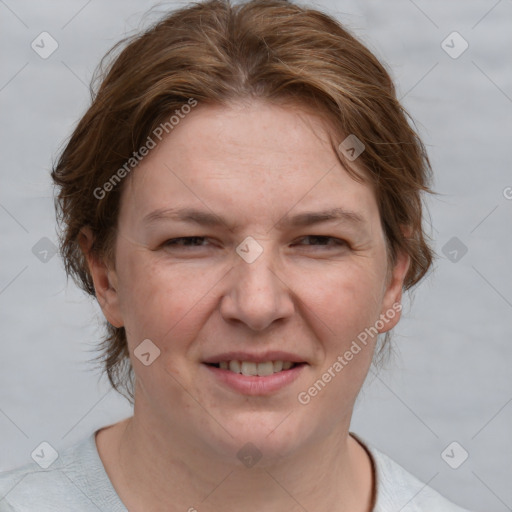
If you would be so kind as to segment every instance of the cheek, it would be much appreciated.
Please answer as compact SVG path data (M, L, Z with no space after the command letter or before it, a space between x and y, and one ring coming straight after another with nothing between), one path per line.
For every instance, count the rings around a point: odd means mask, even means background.
M145 338L153 339L161 348L179 332L179 340L192 338L203 322L198 318L207 307L209 294L215 293L215 283L220 280L224 272L212 271L207 272L197 266L185 268L185 266L166 264L152 255L144 256L136 254L125 259L120 270L123 285L120 291L120 304L128 335L128 340L133 337L133 343Z
M308 410L315 411L314 417L323 417L323 428L328 432L342 417L348 419L357 396L368 373L372 360L377 336L371 329L379 318L381 281L376 279L377 275L368 268L363 271L353 267L351 272L333 273L325 275L313 292L305 287L310 308L314 314L309 313L309 317L314 324L312 328L320 341L319 350L319 364L308 388L303 389L302 399L309 400Z
M378 319L382 300L383 270L367 265L353 263L342 266L327 268L323 271L315 273L315 281L311 281L313 276L301 276L303 300L326 325L327 331L338 340L345 343ZM311 282L315 282L315 286L311 286Z

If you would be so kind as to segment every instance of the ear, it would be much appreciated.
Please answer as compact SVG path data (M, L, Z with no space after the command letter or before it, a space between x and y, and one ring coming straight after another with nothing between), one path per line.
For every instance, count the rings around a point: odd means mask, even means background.
M383 333L392 329L400 321L402 307L401 303L404 281L410 265L410 256L403 251L399 251L397 255L395 264L391 271L385 291L382 303L381 318L384 325L382 329L379 329L379 333Z
M93 282L97 300L107 321L115 327L121 327L124 325L119 305L119 300L117 288L117 275L114 269L110 269L106 263L96 255L92 253L91 248L94 240L94 236L90 227L87 226L82 228L78 237L78 242L86 259Z

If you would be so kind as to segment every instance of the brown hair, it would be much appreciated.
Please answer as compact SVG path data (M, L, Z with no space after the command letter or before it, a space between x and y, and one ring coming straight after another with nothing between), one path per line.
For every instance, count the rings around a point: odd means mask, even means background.
M233 5L229 0L208 0L193 3L171 13L142 33L121 41L108 52L98 68L100 84L90 107L78 124L52 171L52 178L60 190L55 202L58 220L61 226L60 247L67 273L90 295L95 296L94 285L78 241L81 228L89 225L94 235L92 253L112 263L122 183L117 186L111 181L115 173L119 178L127 174L119 172L162 123L192 99L200 104L228 105L233 100L259 98L279 104L294 103L315 109L333 126L332 148L355 180L368 179L376 194L391 263L395 262L397 251L405 251L412 260L403 285L407 289L418 283L432 266L433 254L422 226L422 191L430 192L431 169L424 146L409 122L409 117L398 101L391 78L373 54L331 17L315 9L295 5L285 0L255 0ZM111 383L117 391L125 390L133 399L133 377L124 328L116 328L107 322L107 333L102 345L102 360ZM349 134L357 137L366 146L356 163L364 169L366 178L356 171L338 146ZM103 70L105 59L129 42L107 69Z

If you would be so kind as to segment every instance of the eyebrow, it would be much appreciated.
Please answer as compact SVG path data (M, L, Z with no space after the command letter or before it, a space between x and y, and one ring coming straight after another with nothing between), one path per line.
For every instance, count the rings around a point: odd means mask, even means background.
M365 219L361 214L338 207L319 211L315 211L303 212L290 217L288 214L279 220L275 225L278 229L282 229L287 226L292 227L304 227L325 222L329 222L336 221L348 224L361 225L365 224ZM228 226L231 230L235 230L240 226L237 224L230 224L227 220L216 214L209 212L192 208L162 208L153 211L143 217L143 223L148 224L158 221L169 219L192 223L203 226L212 227Z

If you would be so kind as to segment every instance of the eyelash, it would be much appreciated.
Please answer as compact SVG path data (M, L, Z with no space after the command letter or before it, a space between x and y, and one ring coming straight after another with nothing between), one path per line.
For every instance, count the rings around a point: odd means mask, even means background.
M179 247L204 247L204 245L178 245L177 242L182 241L187 241L200 239L205 241L207 237L195 236L193 237L183 237L167 240L164 244L164 246ZM348 243L344 240L329 236L323 235L305 235L301 240L305 238L309 238L327 240L335 240L335 246L348 246ZM326 244L316 244L325 247L333 247Z

